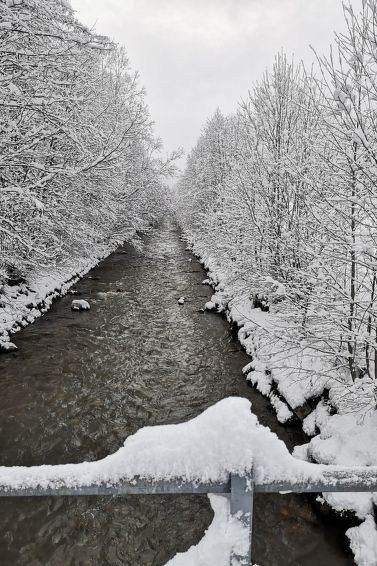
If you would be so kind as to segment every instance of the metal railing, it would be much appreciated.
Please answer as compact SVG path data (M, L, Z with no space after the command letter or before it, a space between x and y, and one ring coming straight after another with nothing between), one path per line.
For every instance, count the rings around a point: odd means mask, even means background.
M254 492L263 493L278 493L355 492L370 492L377 491L377 467L363 467L347 468L329 465L327 470L321 465L321 478L313 481L308 480L296 481L258 481L254 479L252 470L244 475L230 474L228 481L221 483L212 483L190 482L183 478L169 481L149 481L136 477L130 481L123 481L113 485L97 484L78 487L68 487L64 486L31 488L25 487L14 489L0 486L0 497L31 496L84 496L95 495L102 496L160 494L216 494L230 497L230 511L232 516L237 517L249 532L249 545L247 551L241 556L232 555L233 564L238 562L239 566L250 566L252 558L252 533L253 499Z

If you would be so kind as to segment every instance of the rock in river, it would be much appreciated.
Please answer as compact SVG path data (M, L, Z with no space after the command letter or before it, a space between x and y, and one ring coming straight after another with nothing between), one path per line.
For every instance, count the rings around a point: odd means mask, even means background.
M90 310L90 305L87 301L83 300L73 300L71 304L71 309L77 311L79 311Z
M5 353L12 352L18 350L18 347L13 343L9 341L5 342L1 342L0 345L0 353Z

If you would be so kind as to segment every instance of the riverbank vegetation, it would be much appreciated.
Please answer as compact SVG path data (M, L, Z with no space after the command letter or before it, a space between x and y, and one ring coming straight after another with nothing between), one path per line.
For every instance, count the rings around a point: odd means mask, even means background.
M9 333L31 322L48 308L54 298L67 291L69 286L121 243L147 227L164 209L167 177L173 172L175 155L161 159L161 141L155 137L143 89L137 73L132 70L124 48L93 32L77 21L69 2L62 0L0 0L0 346L0 351L16 348L9 341Z
M30 272L45 266L49 269L70 259L92 256L96 246L113 242L122 242L152 219L160 205L165 177L173 162L160 159L161 142L155 137L144 93L137 74L131 68L125 51L105 37L97 35L77 21L69 3L62 0L0 0L0 200L0 276L3 281L27 277Z
M345 32L337 35L328 56L315 53L313 69L308 69L279 52L272 67L240 102L233 115L225 116L218 110L207 122L195 147L188 158L187 167L177 187L177 215L194 250L208 268L217 292L213 299L240 327L239 337L254 360L244 371L259 390L270 397L282 422L293 417L304 418L304 430L315 438L297 454L328 463L377 464L377 452L372 446L377 395L377 204L376 195L377 167L377 84L377 8L375 2L363 2L361 13L357 14L349 3L344 6ZM361 518L373 513L373 497L337 500L334 496L330 501L340 509L356 509ZM353 547L360 564L371 564L363 555L363 543L353 540Z

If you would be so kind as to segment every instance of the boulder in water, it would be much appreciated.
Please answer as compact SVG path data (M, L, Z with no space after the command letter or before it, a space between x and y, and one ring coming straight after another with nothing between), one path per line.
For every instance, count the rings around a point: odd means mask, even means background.
M13 343L9 341L5 342L1 342L0 345L0 353L7 353L11 352L19 350L18 349L18 347Z
M76 295L81 294L75 289L69 289L68 292L69 295Z
M77 311L81 311L90 310L90 305L87 301L83 300L79 300L75 299L77 300L73 300L71 304L71 309Z

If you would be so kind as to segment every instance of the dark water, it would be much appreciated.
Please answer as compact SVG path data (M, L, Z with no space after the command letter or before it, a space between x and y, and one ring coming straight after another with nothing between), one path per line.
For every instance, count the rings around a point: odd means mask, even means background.
M198 313L212 290L200 284L206 274L180 241L176 227L168 222L145 238L145 247L140 253L128 245L112 255L75 286L91 304L91 312L73 314L70 309L71 296L58 301L42 319L14 337L20 351L0 358L0 465L56 464L98 459L118 449L126 437L145 425L176 423L191 418L224 397L234 395L250 398L261 422L270 426L290 447L305 440L297 431L278 425L266 400L248 387L240 371L249 360L230 333L228 324L218 315ZM177 551L184 551L200 540L212 517L207 497L197 496L136 496L119 498L14 498L0 501L0 566L81 565L163 566ZM305 496L261 495L256 498L254 544L254 556L261 566L344 566L353 564L342 530L335 521L324 523ZM188 301L181 308L176 302L182 294Z

